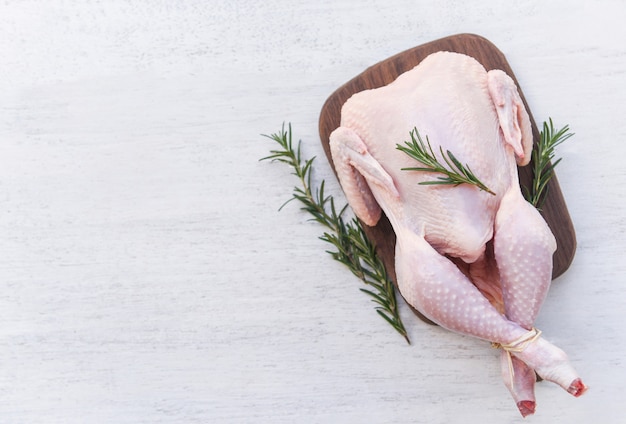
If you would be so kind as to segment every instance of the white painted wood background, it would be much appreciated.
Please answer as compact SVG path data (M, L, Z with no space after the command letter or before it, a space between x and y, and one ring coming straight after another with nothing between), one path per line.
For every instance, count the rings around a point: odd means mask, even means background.
M274 145L259 134L279 131L282 122L291 122L307 157L316 155L315 180L325 179L337 199L343 199L318 142L317 121L322 103L334 89L370 65L403 50L448 35L469 31L487 37L507 55L538 122L552 116L557 125L569 124L577 136L559 149L558 175L577 231L578 249L572 268L554 283L538 323L545 336L565 349L591 388L583 398L575 399L551 383L537 385L538 411L526 423L617 423L624 419L626 269L625 212L626 3L622 1L571 2L567 1L363 1L117 1L7 0L0 3L0 423L513 423L522 421L500 378L496 351L487 344L423 324L403 305L402 312L413 344L409 346L379 317L351 274L323 251L328 247L317 239L322 230L292 203L278 212L296 182L283 165L258 162Z

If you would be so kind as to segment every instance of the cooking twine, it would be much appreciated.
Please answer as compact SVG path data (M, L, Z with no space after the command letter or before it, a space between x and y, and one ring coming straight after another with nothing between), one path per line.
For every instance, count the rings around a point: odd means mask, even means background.
M511 381L511 387L513 387L513 380L515 374L512 361L512 353L516 353L523 352L527 347L541 336L542 331L533 327L532 329L510 343L504 344L493 342L491 347L497 348L501 348L506 351Z

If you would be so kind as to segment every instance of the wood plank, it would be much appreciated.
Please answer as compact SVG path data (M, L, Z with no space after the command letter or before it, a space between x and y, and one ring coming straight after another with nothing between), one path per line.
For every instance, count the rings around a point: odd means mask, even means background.
M320 138L327 157L334 169L329 148L329 134L340 125L341 108L347 99L355 93L368 89L376 88L389 84L401 74L411 69L432 53L443 50L461 53L474 57L488 70L500 69L507 73L516 83L522 99L529 114L535 143L539 141L539 131L516 77L502 52L488 40L480 36L472 34L459 34L433 41L402 52L372 66L336 90L327 100L322 108L319 121ZM556 176L549 183L547 196L540 212L551 229L557 240L557 249L553 258L553 279L565 272L573 260L576 248L576 239L574 227L572 222ZM379 223L374 227L363 226L367 235L376 245L378 254L381 256L390 275L395 280L394 255L395 235L387 218L383 215ZM532 165L518 168L521 187L530 187L532 180Z

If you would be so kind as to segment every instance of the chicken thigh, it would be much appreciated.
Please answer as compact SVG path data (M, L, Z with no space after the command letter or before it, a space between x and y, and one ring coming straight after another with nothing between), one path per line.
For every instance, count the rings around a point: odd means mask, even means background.
M500 70L487 71L473 58L457 53L439 52L429 56L413 69L401 75L389 85L355 94L343 105L340 126L330 136L331 153L340 183L355 214L367 225L375 225L384 211L396 234L396 272L399 289L406 301L431 320L447 329L489 341L502 348L503 377L522 415L533 413L535 408L534 390L535 372L545 379L556 383L577 397L587 389L561 350L543 339L533 325L550 285L555 239L542 217L521 195L516 166L529 163L532 147L532 136L529 118L512 79ZM495 195L471 185L423 185L419 183L436 180L437 173L401 170L421 165L395 147L406 140L414 128L427 137L434 151L452 151L459 162L469 165L473 172Z

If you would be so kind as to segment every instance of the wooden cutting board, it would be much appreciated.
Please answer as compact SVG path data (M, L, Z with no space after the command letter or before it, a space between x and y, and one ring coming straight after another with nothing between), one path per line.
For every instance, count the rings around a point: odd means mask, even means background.
M347 99L355 93L389 84L401 74L413 68L430 54L439 51L449 51L461 53L474 57L488 70L500 69L507 73L517 84L521 97L530 116L535 144L539 139L539 132L519 84L504 56L493 44L484 38L473 34L458 34L427 43L408 50L391 57L369 68L336 90L326 101L321 111L319 126L321 140L328 159L332 165L329 147L329 134L340 125L341 108ZM557 239L557 249L553 258L553 278L557 277L567 270L573 259L576 247L575 233L556 175L549 182L547 196L542 206L541 213ZM394 257L395 235L387 218L383 216L379 223L374 227L363 226L368 237L375 243L378 253L383 260L390 276L395 280ZM532 165L519 168L520 185L528 187L532 181Z

